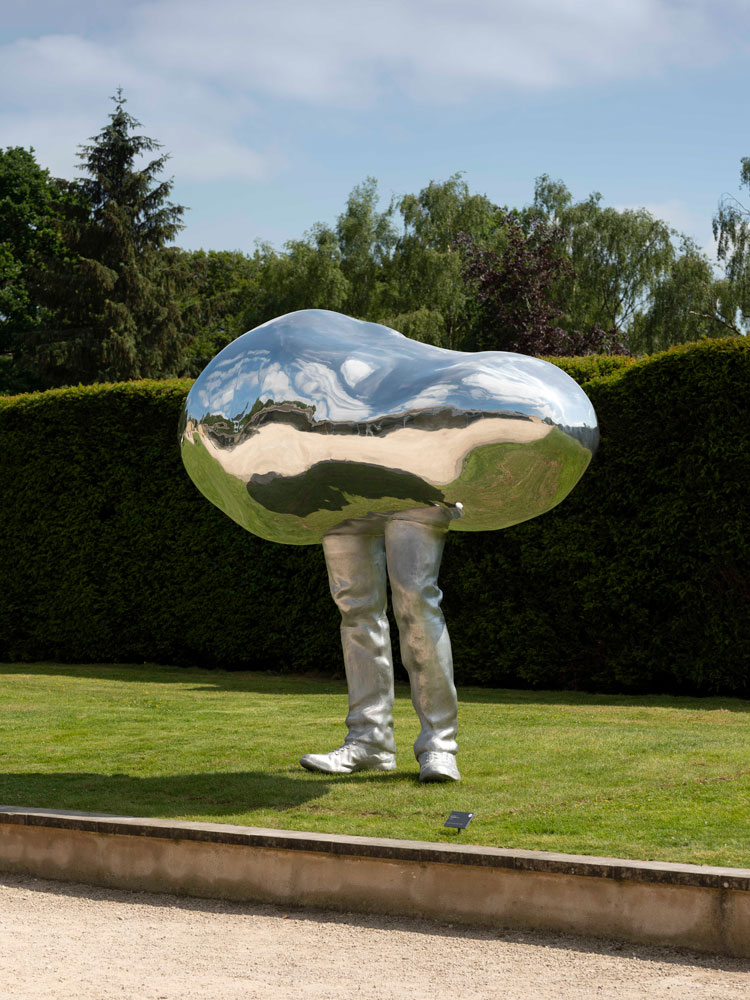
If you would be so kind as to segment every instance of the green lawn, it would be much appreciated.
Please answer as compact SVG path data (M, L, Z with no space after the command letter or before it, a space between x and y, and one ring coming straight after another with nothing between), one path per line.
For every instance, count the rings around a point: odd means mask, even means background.
M565 692L527 692L465 688L460 691L460 785L419 785L411 747L417 727L406 686L397 686L396 735L400 750L398 772L335 777L304 772L297 763L303 752L331 750L342 742L347 697L344 682L152 666L0 664L0 803L223 822L277 828L453 842L457 835L441 826L451 809L475 812L476 817L460 842L505 847L750 867L750 702L728 699L599 696Z

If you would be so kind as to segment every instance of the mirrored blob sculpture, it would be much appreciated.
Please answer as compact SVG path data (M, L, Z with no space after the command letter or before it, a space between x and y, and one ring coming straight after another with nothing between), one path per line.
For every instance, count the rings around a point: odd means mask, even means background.
M234 340L212 360L193 385L183 410L180 437L183 462L196 487L214 504L249 531L271 541L292 544L320 544L324 535L350 519L443 507L452 530L479 531L501 529L547 512L567 496L588 466L599 440L595 412L583 390L558 367L533 357L501 352L463 353L416 342L391 329L324 310L303 310L274 319Z

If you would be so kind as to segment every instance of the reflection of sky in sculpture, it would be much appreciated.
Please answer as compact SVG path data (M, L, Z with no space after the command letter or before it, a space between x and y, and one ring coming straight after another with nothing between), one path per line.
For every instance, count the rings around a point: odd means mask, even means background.
M570 394L569 379L560 370L527 356L495 352L468 354L418 344L419 361L413 353L415 343L390 330L386 341L381 326L360 322L357 340L352 342L350 318L318 309L276 319L235 340L205 371L197 384L198 397L208 411L236 420L257 399L295 399L315 406L318 418L367 420L391 411L391 405L407 397L420 405L439 405L451 398L452 405L467 409L485 407L526 413L571 426L591 422L591 409L585 396L576 405ZM299 317L303 314L315 337L306 336L299 328ZM281 342L285 357L284 365L274 359ZM413 366L421 361L426 370L420 374ZM252 336L252 359L245 355Z
M559 368L531 357L498 352L467 353L450 351L413 341L385 327L321 310L306 310L275 319L233 341L207 366L189 393L184 416L183 457L200 490L247 528L279 541L314 541L331 526L339 502L342 518L380 510L373 492L373 471L379 470L391 493L382 499L383 511L409 508L409 496L428 495L415 482L429 483L450 507L463 502L466 517L453 527L466 530L501 527L536 515L563 499L563 466L585 468L597 441L596 416L585 393ZM297 520L289 512L289 489L310 492L303 509L315 511L314 491L326 489L327 512ZM270 497L283 478L286 485L284 512L274 511ZM445 484L428 475L430 450L435 454L434 467L457 477ZM367 471L367 498L358 497L357 468ZM328 465L338 485L335 504L325 483ZM519 429L518 415L546 427ZM197 447L205 448L200 474L196 473ZM540 443L553 427L559 435ZM263 490L252 485L263 475ZM226 499L227 491L236 495L236 503ZM364 445L363 437L381 439ZM523 489L530 494L524 507Z

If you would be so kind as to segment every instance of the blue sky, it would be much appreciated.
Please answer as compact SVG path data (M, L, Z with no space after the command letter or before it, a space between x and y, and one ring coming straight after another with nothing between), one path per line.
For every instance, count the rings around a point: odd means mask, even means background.
M710 249L712 216L723 192L739 195L740 157L750 155L750 0L263 0L161 0L103 5L100 0L4 0L0 42L0 145L34 146L39 162L59 176L75 176L76 146L100 129L112 107L108 97L122 85L130 111L171 154L168 172L176 178L172 199L190 207L180 245L252 252L256 239L280 246L318 221L334 222L352 187L369 175L377 177L384 202L462 170L470 187L500 204L521 205L532 199L534 178L543 172L564 180L577 200L598 189L607 205L647 208Z

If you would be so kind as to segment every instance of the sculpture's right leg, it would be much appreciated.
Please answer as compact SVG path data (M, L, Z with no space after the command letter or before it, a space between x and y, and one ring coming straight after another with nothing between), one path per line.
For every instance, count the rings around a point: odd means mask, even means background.
M392 653L386 608L387 596L387 576L384 535L379 533L333 533L324 537L323 544L331 593L341 615L341 638L348 689L347 735L344 745L329 754L306 754L301 761L304 768L332 773L359 770L390 770L395 768L393 725L393 707L394 691Z

